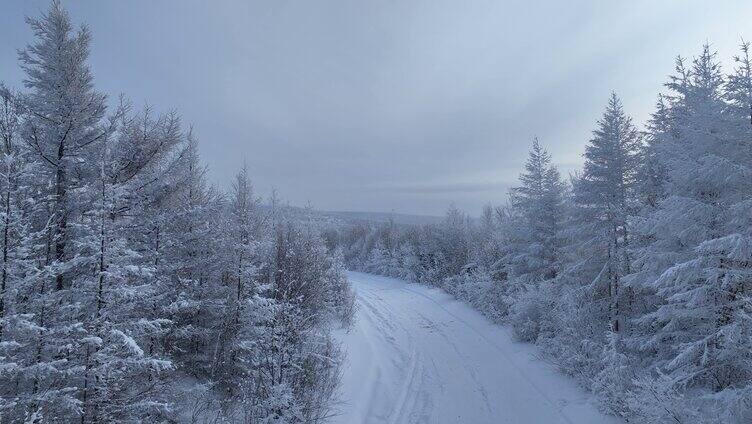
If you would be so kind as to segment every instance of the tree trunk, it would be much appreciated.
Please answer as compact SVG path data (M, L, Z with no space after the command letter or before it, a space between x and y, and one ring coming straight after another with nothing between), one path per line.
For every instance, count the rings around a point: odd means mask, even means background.
M58 160L56 175L55 201L56 203L55 207L56 221L54 237L55 249L55 259L58 265L64 261L67 238L67 229L68 217L66 193L67 177L64 161L65 153L65 144L62 140L58 149L57 161ZM58 271L55 278L55 286L56 290L62 290L64 287L64 279L62 271Z
M3 339L4 322L3 320L5 316L5 301L7 281L8 254L10 215L10 187L7 187L4 202L4 210L5 214L3 222L3 238L2 261L2 269L0 272L0 343Z

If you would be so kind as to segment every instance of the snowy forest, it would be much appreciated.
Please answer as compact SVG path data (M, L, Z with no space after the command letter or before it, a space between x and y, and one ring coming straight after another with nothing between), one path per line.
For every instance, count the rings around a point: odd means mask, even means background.
M538 345L543 357L595 395L601 409L634 423L752 423L752 147L752 67L749 44L743 43L730 72L724 73L712 49L707 44L691 62L680 58L645 128L638 128L625 113L618 95L612 94L586 145L582 170L562 177L542 144L535 138L517 186L509 191L509 202L499 207L486 206L480 218L473 218L456 207L449 208L443 223L409 227L397 224L359 225L327 231L326 238L330 247L340 249L348 267L439 287L463 300L494 321L511 326L517 339Z
M709 43L691 60L678 58L647 123L634 123L616 93L604 97L603 113L582 141L582 169L563 176L546 148L557 141L534 138L515 186L490 201L478 217L451 205L440 223L377 221L378 212L323 212L285 205L274 191L267 200L253 188L253 167L241 166L228 188L213 184L198 140L202 129L184 122L178 111L135 106L125 94L115 98L98 89L91 65L92 34L86 25L77 26L59 0L52 0L44 13L26 19L34 38L17 50L22 84L0 83L0 423L169 423L320 424L332 422L349 406L376 423L481 422L472 415L446 414L438 420L433 409L460 407L439 397L447 388L425 389L444 370L469 375L477 387L454 387L482 399L493 422L515 422L515 417L554 416L563 423L582 423L574 415L642 424L752 423L752 44L742 41L736 56L724 67ZM576 392L593 411L567 412L567 401L547 395L540 372L517 366L508 376L485 373L486 363L457 364L435 360L427 346L436 340L464 361L476 347L453 341L455 329L478 338L495 362L511 362L506 349L535 348L534 362L547 366L577 387ZM351 376L348 390L363 385L371 398L362 405L341 405L347 362L379 366ZM494 397L517 391L544 412L511 410L507 416L493 409ZM436 293L455 299L493 329L483 327ZM508 379L526 387L486 392L484 377L503 386ZM368 346L346 346L347 334L366 333ZM408 314L428 305L446 315L436 318ZM509 329L514 340L501 347L496 330ZM359 272L391 278L353 282ZM413 320L418 331L395 319ZM387 303L403 297L402 307ZM390 378L405 386L388 387Z
M0 423L223 422L264 423L322 422L330 415L342 357L329 329L350 324L354 301L340 261L329 253L318 231L289 218L273 204L264 206L253 190L248 170L240 169L230 191L224 192L208 185L194 132L183 124L176 112L158 113L149 108L135 109L126 98L110 99L97 90L88 62L92 37L86 27L76 28L58 1L53 1L46 14L27 20L36 38L18 53L25 78L22 91L2 87L0 94L1 181L0 244Z

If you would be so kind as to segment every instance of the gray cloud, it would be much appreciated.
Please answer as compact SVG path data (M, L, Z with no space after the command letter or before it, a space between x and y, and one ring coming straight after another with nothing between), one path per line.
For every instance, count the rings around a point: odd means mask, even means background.
M677 54L692 56L706 40L713 42L728 65L739 41L752 13L752 3L746 1L710 2L691 0L614 2L590 1L458 1L441 0L356 2L345 0L303 1L184 1L180 0L112 2L88 1L66 3L76 21L86 21L94 33L92 63L98 85L113 97L123 91L137 103L147 102L162 110L177 108L196 129L214 182L225 186L245 158L263 194L275 186L291 203L307 203L329 210L356 210L438 214L451 202L476 213L485 202L501 203L522 166L531 138L537 134L566 174L579 166L584 144L612 89L617 91L639 123L647 117ZM18 86L22 77L16 64L16 50L31 39L22 17L45 9L47 0L9 0L0 4L0 79Z

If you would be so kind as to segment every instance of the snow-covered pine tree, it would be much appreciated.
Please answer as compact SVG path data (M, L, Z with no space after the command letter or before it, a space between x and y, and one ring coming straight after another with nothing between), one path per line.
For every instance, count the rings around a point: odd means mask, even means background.
M331 340L327 329L335 321L345 322L352 317L353 297L342 270L331 256L327 255L326 248L320 236L310 228L304 228L285 220L277 225L273 251L275 272L262 274L270 277L265 283L268 290L261 295L269 299L271 314L263 323L257 353L260 357L257 377L266 383L258 398L265 418L293 422L318 422L328 415L338 376L341 356L339 350Z
M93 77L87 63L91 34L84 25L75 34L69 15L62 7L59 0L53 0L48 11L39 18L27 18L38 41L19 52L19 58L26 75L24 85L31 91L25 98L25 107L29 110L23 137L38 156L39 161L47 165L47 171L52 180L53 203L52 208L52 226L55 290L67 288L66 275L70 267L69 261L76 253L67 251L71 235L68 230L68 222L75 217L77 202L73 197L81 181L79 175L90 163L83 159L93 145L108 135L108 128L103 127L102 120L106 112L105 95L96 91L93 84Z
M633 253L630 268L631 274L624 277L624 281L634 293L635 300L631 306L635 315L639 315L652 309L660 301L651 288L641 282L654 278L670 263L665 261L656 262L654 257L640 254L646 252L645 248L655 242L655 237L648 229L651 216L659 205L667 196L667 173L664 148L670 145L678 135L674 127L671 105L671 98L659 93L656 109L652 114L642 138L644 142L641 148L639 169L637 177L638 186L637 188L638 204L630 220L633 230L630 239L630 246Z
M750 125L745 93L749 82L743 61L732 85L727 85L713 54L707 44L688 70L680 59L677 63L677 74L667 86L671 91L671 121L677 136L669 139L660 151L667 170L666 199L660 202L641 229L654 241L638 251L640 263L665 264L660 273L643 281L660 297L660 303L637 321L642 325L642 335L634 341L653 355L655 364L663 369L677 388L703 387L715 393L706 400L720 403L728 421L742 417L732 415L749 408L751 379L749 299L750 284L750 246L749 239L752 162L750 155ZM731 104L723 100L728 94ZM724 95L724 87L729 87L729 92Z
M0 199L1 205L0 216L0 344L8 338L4 328L12 321L14 312L14 293L19 293L21 281L33 266L28 259L29 252L28 237L30 223L25 213L28 208L26 197L29 193L28 184L31 172L28 150L20 143L19 134L22 123L22 106L20 94L13 93L0 84L0 175Z
M752 58L750 58L750 43L744 41L740 47L741 53L734 58L736 65L734 73L728 75L725 90L725 95L732 113L741 120L735 124L741 132L740 137L749 131L750 126L752 126ZM741 119L749 117L749 127Z
M228 266L225 277L228 287L221 325L214 342L211 378L218 383L222 390L231 396L241 395L245 404L254 395L247 390L255 384L244 381L253 377L253 358L255 354L257 327L270 313L260 310L269 306L267 301L254 302L254 298L260 294L258 275L263 256L262 251L268 248L269 238L264 235L265 223L259 207L260 199L255 196L246 165L244 165L233 183L229 201L229 212L225 225L225 245L230 256L225 262Z
M483 207L480 222L474 238L471 252L474 262L493 277L495 281L500 282L506 279L503 267L502 257L505 243L501 229L503 220L505 213L502 208L494 208L492 205L488 204Z
M365 264L365 270L369 272L382 275L388 275L387 271L389 267L390 257L390 253L383 245L381 241L377 239L372 247L368 256L368 260Z
M576 321L588 324L587 334L591 331L593 341L603 345L602 364L596 366L602 369L592 386L606 401L606 407L618 414L625 411L623 393L628 382L625 358L620 336L630 318L633 299L632 290L624 284L624 277L630 273L630 245L632 236L629 219L637 211L641 157L641 138L624 111L619 98L613 93L586 149L583 173L575 180L572 212L574 216L569 229L578 256L574 263L575 271L567 270L567 280L574 285L573 298L577 307L570 313L581 317Z
M660 158L660 150L664 140L675 135L672 129L670 107L667 103L667 99L663 95L659 95L656 107L647 125L647 129L644 133L640 156L641 160L637 179L639 183L638 191L642 209L653 210L659 202L665 198L665 188L666 174L665 165Z
M26 346L26 352L32 354L28 364L37 370L25 374L25 381L19 381L16 391L20 396L17 411L22 409L29 420L66 420L79 414L81 393L77 385L80 366L85 362L83 348L87 338L85 327L80 320L80 303L74 285L87 270L79 260L82 225L86 209L84 200L86 189L97 171L96 160L91 160L98 144L102 143L110 133L111 128L103 119L106 111L105 96L94 89L92 76L87 64L89 52L90 35L86 27L74 32L70 19L58 1L53 1L49 9L39 19L29 18L28 22L37 39L18 54L26 78L23 83L29 91L23 97L24 117L21 138L31 151L35 167L33 185L35 192L32 198L37 202L29 216L36 222L28 237L40 236L33 255L39 271L26 275L33 279L33 287L23 295L27 300L23 310L34 317L36 336L35 346Z
M563 203L565 189L557 169L551 164L551 157L535 137L524 170L519 177L520 185L511 189L505 232L506 245L503 259L506 276L504 300L506 304L502 309L510 309L510 321L517 337L523 340L532 341L537 339L550 320L543 316L551 312L548 296L550 282L558 275L561 244L560 231L563 219Z
M562 223L560 236L565 242L559 257L560 272L553 285L543 286L544 292L535 298L524 297L514 302L513 311L518 311L525 305L538 303L538 308L528 308L530 326L539 325L543 337L538 339L548 354L555 358L564 371L576 376L583 384L599 390L605 398L618 391L619 381L606 380L603 370L609 368L609 378L619 379L626 364L614 362L625 358L619 345L619 334L623 329L627 311L631 304L631 290L627 291L622 284L623 277L629 273L629 219L637 203L638 176L640 160L640 138L616 96L612 95L584 154L585 162L583 173L572 177L572 195L567 201L567 220ZM620 399L608 398L613 411L619 413L624 409L615 403Z
M38 363L36 352L39 345L40 328L34 312L39 304L33 300L38 281L42 275L36 256L39 252L39 246L44 244L46 209L43 202L35 202L38 187L33 179L38 170L26 145L21 142L20 134L25 118L21 93L13 93L0 84L0 175L0 189L2 193L2 205L0 211L1 262L0 279L0 420L21 420L30 407L32 402L29 395ZM36 221L41 221L39 231L34 228Z
M586 148L584 168L574 187L574 201L579 220L576 224L580 243L587 245L589 252L588 257L579 259L592 262L591 269L598 270L597 274L580 275L581 282L587 285L595 308L589 312L605 315L612 331L619 334L624 324L624 313L630 302L629 296L621 285L623 277L629 273L630 259L628 255L631 234L627 218L635 212L637 204L637 193L641 140L629 117L624 112L621 103L616 94L612 94L603 116L598 122L598 127L593 133L593 137Z
M440 283L448 277L462 274L466 270L466 266L470 258L470 239L469 234L472 223L469 216L454 205L451 205L448 209L445 214L444 220L438 228L441 234L435 241L435 246L440 250L443 261L439 263L439 270L441 278L435 283Z
M551 157L535 137L524 170L519 177L520 185L510 190L511 207L514 215L517 219L514 237L519 250L506 258L510 274L509 278L521 284L535 283L555 278L558 271L557 255L561 246L558 233L560 229L562 218L562 205L564 189L557 169L551 165Z
M149 109L140 114L129 116L129 106L120 107L118 132L98 145L99 176L88 191L90 208L82 225L85 236L79 243L81 247L80 261L86 261L93 272L76 284L83 306L81 320L89 334L84 365L81 422L111 421L124 417L134 420L144 420L162 414L167 408L163 387L165 371L173 369L171 362L150 347L152 336L164 333L170 321L158 315L148 315L154 299L162 289L153 278L154 265L134 248L134 234L143 231L142 212L145 206L144 199L155 182L151 177L152 170L162 158L167 157L179 141L173 128L174 122L168 115L152 119Z
M148 166L143 168L133 183L136 188L132 202L135 208L127 213L132 223L129 239L133 250L139 253L141 258L141 266L152 271L148 278L150 285L155 288L142 308L143 318L150 320L171 320L152 328L147 337L145 351L152 355L167 356L167 345L164 338L168 330L172 329L171 322L172 317L167 309L170 304L174 290L170 263L165 261L165 256L170 257L172 242L169 224L175 211L174 207L175 197L180 191L183 180L179 172L185 141L179 116L174 112L154 117L149 107L133 119L131 124L120 126L128 131L137 144L144 144L151 146L142 150L151 157Z
M174 321L166 340L168 348L181 370L191 375L210 376L216 327L223 316L222 309L227 289L222 283L222 273L226 266L223 260L220 232L221 224L222 198L206 181L206 169L200 162L197 139L189 131L184 148L180 153L174 170L177 181L175 185L176 191L171 197L167 221L163 233L165 246L161 254L159 273L169 279L166 312Z

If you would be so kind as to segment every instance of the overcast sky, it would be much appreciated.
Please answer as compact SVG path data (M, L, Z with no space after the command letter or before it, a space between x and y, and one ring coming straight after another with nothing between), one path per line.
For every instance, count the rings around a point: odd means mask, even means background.
M301 1L99 1L63 1L76 23L87 22L94 35L91 59L97 86L114 98L123 92L137 105L148 103L161 111L177 109L200 137L202 154L215 184L226 187L245 158L260 194L267 195L274 186L291 204L311 204L319 209L441 214L452 202L476 215L484 203L503 203L524 162L531 139L537 134L565 175L580 166L584 146L613 89L622 97L626 109L641 125L649 115L677 55L692 57L706 40L713 45L728 70L741 38L752 39L752 1L439 1L377 0ZM22 83L16 51L32 39L24 18L47 8L47 0L1 0L0 5L0 80L17 87Z

